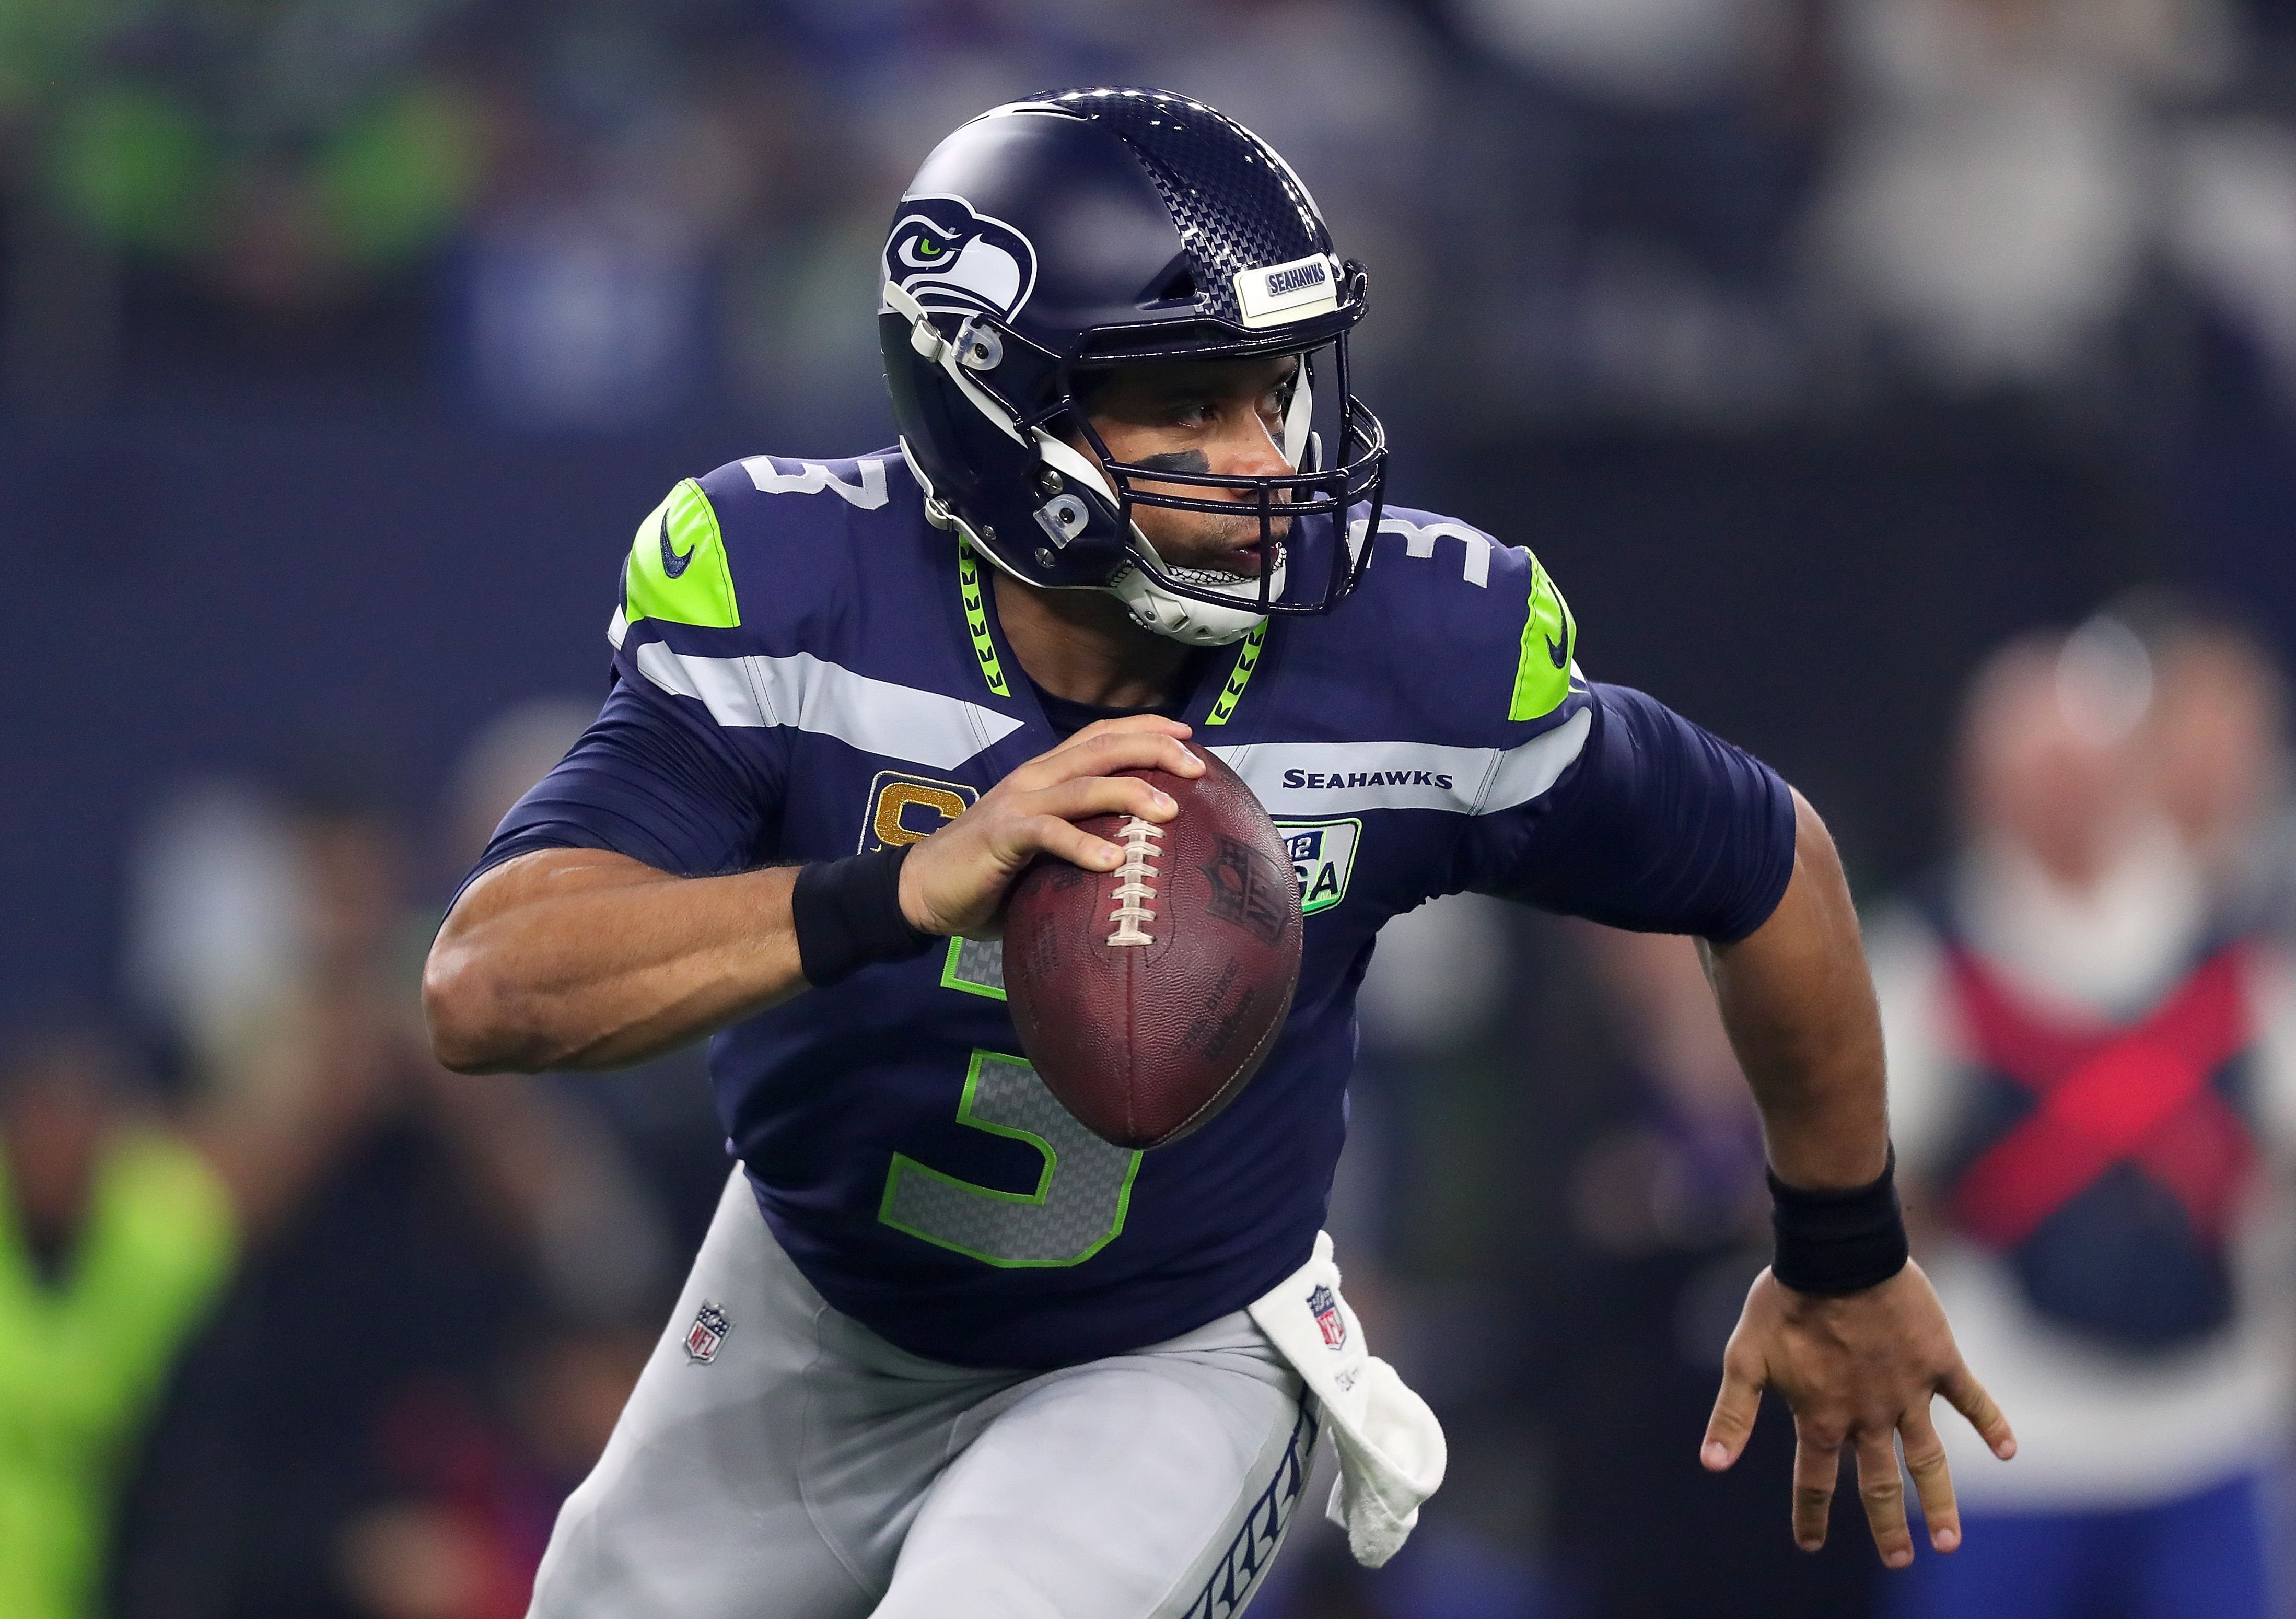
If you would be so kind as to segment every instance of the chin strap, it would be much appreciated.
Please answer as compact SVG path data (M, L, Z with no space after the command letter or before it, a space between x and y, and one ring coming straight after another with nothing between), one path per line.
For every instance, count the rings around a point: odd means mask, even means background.
M1229 645L1240 639L1263 622L1266 616L1259 612L1217 605L1164 591L1138 564L1128 564L1106 588L1124 603L1137 623L1154 633L1193 645L1211 646Z
M1113 509L1119 505L1117 493L1100 465L1067 442L1040 427L1034 430L1036 447L1042 461L1054 471L1100 493ZM1131 530L1136 541L1141 537L1136 523Z
M882 292L886 308L909 322L911 348L921 357L941 370L987 419L1006 436L1018 443L1026 443L1013 416L985 390L967 374L962 363L964 347L941 335L918 300L895 282L885 282Z

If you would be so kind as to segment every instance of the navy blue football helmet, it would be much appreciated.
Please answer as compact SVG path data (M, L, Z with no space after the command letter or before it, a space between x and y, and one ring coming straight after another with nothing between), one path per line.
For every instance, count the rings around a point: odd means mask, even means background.
M1339 259L1312 197L1282 157L1242 125L1189 97L1147 89L1088 87L1000 106L959 127L929 155L901 201L883 253L880 333L902 451L927 492L927 513L1017 578L1036 587L1110 590L1150 629L1195 645L1233 642L1273 612L1328 612L1356 586L1379 522L1387 456L1383 426L1350 392L1347 334L1365 311L1365 272ZM1179 473L1116 461L1094 429L1078 391L1092 376L1129 362L1298 355L1279 447L1292 473L1267 478ZM1259 566L1256 576L1172 565L1160 557L1131 519L1136 505L1259 517ZM1327 353L1333 390L1321 407L1340 454L1324 468L1313 367ZM1070 435L1089 443L1100 464L1078 451Z

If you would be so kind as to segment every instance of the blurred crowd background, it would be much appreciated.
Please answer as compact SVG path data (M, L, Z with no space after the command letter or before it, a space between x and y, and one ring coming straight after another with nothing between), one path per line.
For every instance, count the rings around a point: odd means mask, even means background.
M741 454L850 455L890 440L872 318L875 257L898 188L939 135L990 103L1070 82L1156 83L1212 101L1284 151L1373 279L1361 383L1398 445L1393 493L1535 548L1573 601L1591 673L1642 686L1775 762L1828 817L1874 930L1916 1231L1981 1374L2033 1405L2022 1497L1967 1483L1972 1510L2100 1516L2129 1545L2231 1490L2276 1557L2296 1535L2283 1485L2296 1292L2276 1201L2296 1124L2296 1042L2273 951L2296 922L2282 668L2296 635L2296 4L2285 0L0 0L0 536L15 595L0 738L0 1610L18 1619L515 1619L558 1500L595 1455L706 1222L726 1168L695 1053L620 1077L455 1080L429 1061L413 990L430 930L495 820L595 711L619 554L664 488ZM1446 1418L1453 1472L1406 1555L1371 1577L1308 1523L1259 1610L1274 1619L1861 1615L1890 1603L1850 1500L1824 1554L1794 1553L1786 1531L1790 1433L1773 1410L1734 1475L1708 1478L1694 1456L1725 1335L1767 1247L1760 1138L1687 941L1625 937L1464 898L1405 917L1380 946L1333 1226L1372 1334ZM2141 1095L2082 1150L2016 1136L2036 1095L2100 1072ZM1997 1197L2001 1154L2030 1150L2025 1204Z

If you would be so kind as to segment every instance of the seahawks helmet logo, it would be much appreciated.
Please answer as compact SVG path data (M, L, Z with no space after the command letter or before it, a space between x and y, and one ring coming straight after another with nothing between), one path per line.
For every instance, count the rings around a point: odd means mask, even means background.
M1019 311L1032 292L1037 272L1036 252L1027 238L1006 222L976 213L964 199L944 196L906 197L883 253L886 282L898 285L930 313L985 314L1008 320Z

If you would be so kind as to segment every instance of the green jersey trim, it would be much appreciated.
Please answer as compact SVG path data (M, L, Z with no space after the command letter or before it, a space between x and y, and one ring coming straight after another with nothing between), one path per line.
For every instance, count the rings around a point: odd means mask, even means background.
M701 483L690 479L680 482L637 528L625 571L626 618L633 623L648 617L706 628L739 628L740 614L718 518Z
M1022 1143L1038 1153L1041 1165L1032 1190L1014 1192L980 1185L936 1170L902 1153L893 1154L878 1212L881 1223L998 1269L1067 1268L1090 1259L1122 1234L1142 1153L1118 1148L1092 1135L1057 1101L1025 1058L978 1049L972 1051L956 1115L957 1124Z
M1575 656L1575 619L1550 576L1534 555L1531 559L1532 580L1508 719L1516 721L1536 719L1554 711L1569 697L1570 669Z
M960 935L950 938L940 980L941 987L1004 1002L1008 999L1002 975L1002 941L976 941Z
M1008 698L1011 694L988 626L978 566L968 541L958 538L958 565L961 596L973 652L989 690L997 696Z
M1229 721L1257 666L1266 637L1267 620L1262 619L1245 637L1225 686L1204 722L1209 726L1221 726Z

